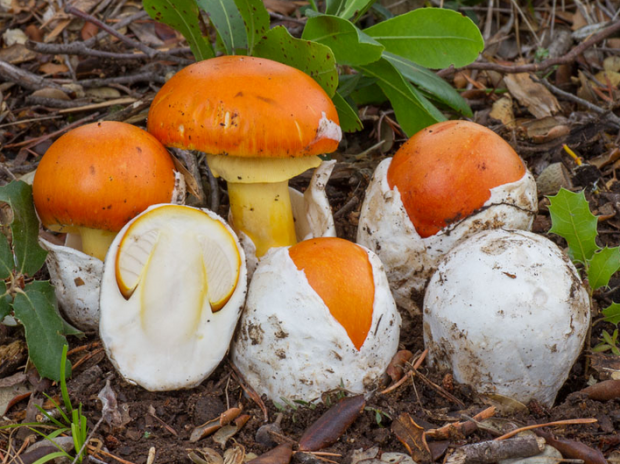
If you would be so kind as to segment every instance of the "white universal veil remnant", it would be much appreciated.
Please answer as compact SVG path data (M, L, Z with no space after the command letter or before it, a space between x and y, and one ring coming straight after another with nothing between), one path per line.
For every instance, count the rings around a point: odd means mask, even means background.
M396 308L381 262L375 254L363 247L335 237L323 237L303 241L289 248L276 248L269 251L261 260L250 284L246 305L232 349L232 360L256 391L278 402L283 398L308 401L320 397L323 392L343 386L353 392L365 392L377 384L397 350L400 330L400 316Z
M537 197L535 180L513 149L499 136L483 126L465 121L447 121L429 127L415 135L399 149L394 158L384 160L377 167L367 191L360 215L357 242L376 252L384 264L397 304L412 311L418 311L415 301L421 298L425 285L436 267L438 259L463 240L477 231L495 228L530 229L537 210Z
M101 290L101 303L100 336L110 360L125 379L153 392L195 387L210 375L226 354L238 319L244 304L247 286L247 275L244 252L231 228L218 216L210 211L178 205L158 205L150 208L127 224L116 237L106 258Z
M234 230L251 241L259 259L272 247L294 245L297 239L288 184L289 179L322 163L318 155L332 152L337 148L341 135L336 108L329 97L316 81L303 72L284 64L261 58L238 56L224 56L192 64L180 71L167 82L157 94L149 111L148 130L166 146L202 151L207 154L207 161L213 174L226 180L229 194L231 224Z
M443 257L428 284L424 300L424 337L431 362L441 368L451 369L457 381L470 385L481 393L500 394L526 403L533 399L550 407L581 351L590 323L589 297L573 264L552 241L527 231L490 230L477 233L461 243Z
M41 239L41 245L49 252L47 263L60 305L70 321L82 330L94 331L98 329L99 289L103 267L103 261L109 245L116 234L127 222L152 204L183 201L185 186L182 176L175 171L172 159L163 145L147 132L126 123L105 121L78 127L66 133L53 144L44 155L34 176L33 193L36 210L44 226L52 231L68 233L65 245L60 246Z

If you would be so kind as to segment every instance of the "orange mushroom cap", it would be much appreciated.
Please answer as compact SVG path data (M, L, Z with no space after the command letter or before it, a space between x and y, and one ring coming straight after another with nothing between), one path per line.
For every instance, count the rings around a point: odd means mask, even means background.
M403 204L420 237L428 237L435 234L448 225L464 218L481 208L491 195L490 189L501 185L518 181L527 173L523 161L506 141L489 129L478 124L466 121L447 121L432 125L417 133L401 147L393 158L387 173L389 188L397 187Z
M194 63L175 74L162 88L153 101L148 115L148 131L165 145L180 148L198 150L206 153L246 157L274 157L281 158L317 155L334 151L338 145L338 140L324 136L321 121L338 123L338 116L334 104L317 82L304 72L278 62L260 58L240 56L223 56Z
M334 317L346 331L355 347L359 350L366 339L372 323L375 292L375 286L372 268L367 252L358 245L343 239L331 237L323 237L303 241L289 248L289 254L297 269L304 272L310 285L322 299Z
M129 124L109 121L85 125L69 131L52 144L43 157L37 169L33 185L33 195L37 212L44 226L81 227L117 232L130 220L152 204L171 202L175 183L173 162L165 147L147 132Z

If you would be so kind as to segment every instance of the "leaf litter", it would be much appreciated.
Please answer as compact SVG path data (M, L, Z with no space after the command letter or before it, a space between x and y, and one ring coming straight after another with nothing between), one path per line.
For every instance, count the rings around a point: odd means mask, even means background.
M547 409L535 404L508 405L505 400L485 398L441 373L418 365L419 376L400 358L392 375L406 380L388 394L369 397L363 410L351 417L329 416L329 404L337 404L338 393L325 397L325 402L285 405L252 400L250 387L224 362L206 383L190 391L150 393L123 381L93 344L98 337L91 335L83 339L70 338L71 345L85 347L84 353L71 355L73 364L86 355L67 384L73 404L81 403L91 429L100 418L106 418L92 438L88 452L99 462L143 463L210 462L239 464L250 457L265 456L265 462L280 464L292 459L301 462L409 462L392 454L409 453L420 460L441 460L445 450L466 444L485 446L499 434L485 424L492 419L478 415L491 400L512 427L570 419L597 418L597 422L550 427L538 432L566 458L596 463L618 456L620 419L617 406L620 362L610 351L583 351L553 408ZM531 8L515 8L513 2L492 2L492 10L481 3L460 11L477 16L488 43L484 57L464 70L438 72L449 84L460 88L474 112L474 120L495 130L511 142L537 177L556 164L559 178L544 194L556 195L561 187L585 191L585 198L597 219L596 245L589 242L586 252L620 244L620 184L618 180L620 137L618 62L620 20L613 14L620 9L618 1L567 2L563 9L551 1L534 2ZM188 45L174 30L151 21L138 2L85 1L73 4L69 14L52 1L15 0L0 3L0 19L5 35L0 53L0 174L3 184L32 172L50 143L68 130L91 120L116 120L144 126L149 104L157 90L176 69L193 61ZM361 108L362 132L349 134L336 157L339 162L327 187L339 236L354 240L364 190L376 165L405 141L389 107L370 104ZM23 388L2 403L11 405L6 417L15 423L25 420L28 395L48 410L54 410L41 394L59 395L59 389L48 382L31 384L22 374L21 364L1 359L3 389ZM327 413L331 444L322 455L294 456L301 438ZM291 37L300 37L299 10L305 2L265 1L273 25L284 25ZM193 167L184 159L205 202L225 215L227 206L198 156ZM424 350L420 317L405 315L400 346L417 357ZM620 278L612 273L592 296L597 308L618 308ZM541 208L533 229L566 248L564 239L550 233L549 200L541 196ZM0 457L7 460L26 449L15 435L0 431ZM0 348L23 340L23 333L15 327L0 325ZM614 323L598 321L592 331L590 348L614 332ZM219 431L194 443L191 434L213 420ZM257 440L257 431L278 415L282 418L269 433L272 442ZM242 405L244 414L226 425L221 422L231 403ZM307 173L292 181L293 186L304 187L309 179ZM566 144L589 169L585 170L563 148ZM381 2L381 8L392 8L391 2ZM392 147L384 155L378 147ZM98 18L97 24L84 18ZM520 54L526 62L515 61ZM266 453L278 450L272 458Z

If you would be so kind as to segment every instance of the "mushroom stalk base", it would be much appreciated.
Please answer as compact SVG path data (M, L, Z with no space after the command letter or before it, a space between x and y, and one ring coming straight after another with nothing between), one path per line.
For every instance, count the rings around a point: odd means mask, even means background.
M233 228L246 234L253 242L256 247L257 258L263 256L270 248L294 245L296 241L296 236L287 181L274 183L238 183L228 182L228 190L231 208Z
M82 245L82 250L84 253L104 261L109 247L117 234L118 233L105 230L86 228L83 227L78 229L81 237Z

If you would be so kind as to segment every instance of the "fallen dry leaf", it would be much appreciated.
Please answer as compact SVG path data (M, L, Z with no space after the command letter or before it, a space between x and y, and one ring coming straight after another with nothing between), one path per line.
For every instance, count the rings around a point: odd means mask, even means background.
M307 428L299 441L299 451L317 451L326 447L336 442L340 437L359 416L366 405L366 401L363 394L351 397L345 398L334 405L317 420Z
M63 73L68 72L68 68L65 64L45 63L46 64L42 64L39 68L39 71L43 72L44 74L53 75L60 73Z
M534 82L531 78L529 73L507 74L504 79L511 95L518 100L520 104L524 105L536 118L541 118L551 116L561 110L559 103L554 95L541 84Z
M489 116L500 121L504 124L504 126L511 129L515 128L515 118L514 113L512 107L512 98L509 96L504 96L498 100L493 103L491 112Z
M424 429L417 424L408 413L403 413L392 423L391 427L392 431L405 447L415 462L426 461L430 461L430 451L426 441Z

